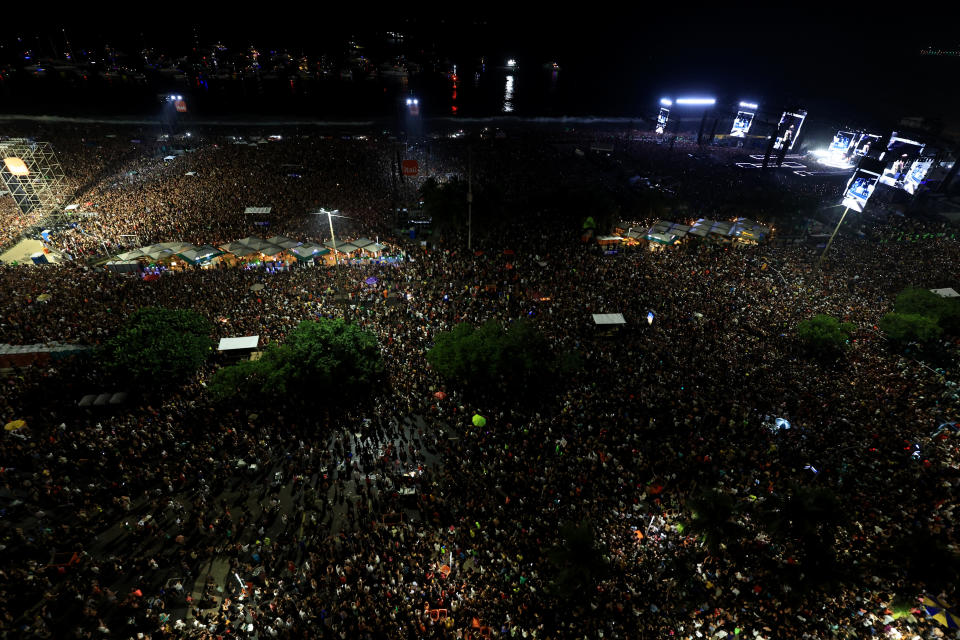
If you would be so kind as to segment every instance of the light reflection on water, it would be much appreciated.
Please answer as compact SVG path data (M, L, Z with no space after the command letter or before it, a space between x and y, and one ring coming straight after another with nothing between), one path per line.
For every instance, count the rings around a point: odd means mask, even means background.
M512 112L514 109L513 103L514 93L514 75L507 75L505 85L503 106L502 111L506 113Z

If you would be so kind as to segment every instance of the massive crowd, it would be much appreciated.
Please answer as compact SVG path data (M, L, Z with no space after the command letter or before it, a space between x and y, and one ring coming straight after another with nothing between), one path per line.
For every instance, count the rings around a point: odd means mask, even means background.
M959 449L955 439L930 438L939 424L959 418L958 371L929 366L889 348L873 329L904 285L940 286L960 279L960 243L948 234L897 243L897 229L878 228L863 238L839 238L824 269L813 268L814 250L803 247L686 245L656 254L640 248L611 256L580 242L578 218L565 225L557 211L530 209L475 241L476 253L453 231L438 246L411 244L402 263L295 269L274 274L238 269L187 270L149 282L71 263L49 268L0 267L0 342L101 344L134 310L149 305L196 309L215 323L217 337L255 334L274 342L307 317L346 317L377 334L390 383L353 411L330 412L318 398L292 399L282 411L217 405L204 392L212 365L161 398L144 392L120 413L88 414L70 407L96 383L66 364L18 369L1 380L0 423L23 418L29 426L0 438L2 513L0 627L8 637L129 637L466 638L486 635L531 638L784 638L931 637L948 631L920 614L894 621L887 608L895 594L924 592L905 575L801 593L781 574L794 560L745 521L751 553L733 563L726 554L710 554L684 530L688 499L711 486L744 500L771 500L794 484L829 487L852 518L835 540L840 558L868 566L890 540L924 531L955 547ZM141 241L225 242L250 233L242 207L270 203L280 212L275 227L288 232L315 200L270 172L294 152L325 202L343 189L338 205L362 231L389 229L390 153L372 142L309 139L272 147L206 146L169 162L141 157L136 174L90 187L99 232L114 237L134 226ZM434 336L458 323L530 318L558 349L579 352L586 365L550 394L484 398L444 384L424 361ZM551 191L558 171L568 180L602 180L615 190L626 173L598 158L581 158L535 141L509 140L474 161L477 174L492 173L509 201ZM562 523L585 521L609 558L611 570L569 602L552 593L550 554ZM802 355L792 334L797 322L816 313L828 313L860 327L846 357L832 367ZM724 181L697 159L666 161L690 170L682 184ZM591 313L622 312L628 325L613 337L598 334ZM432 148L429 160L449 171L463 171L463 148ZM626 166L662 148L634 148L617 159ZM768 429L771 415L790 420L790 430ZM487 427L473 428L470 415L486 415Z

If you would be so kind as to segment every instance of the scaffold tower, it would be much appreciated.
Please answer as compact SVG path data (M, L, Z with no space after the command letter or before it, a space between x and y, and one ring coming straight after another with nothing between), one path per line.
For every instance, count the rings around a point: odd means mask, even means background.
M0 174L5 188L14 199L21 212L25 214L38 210L48 214L57 211L64 196L64 171L50 143L21 138L0 139Z

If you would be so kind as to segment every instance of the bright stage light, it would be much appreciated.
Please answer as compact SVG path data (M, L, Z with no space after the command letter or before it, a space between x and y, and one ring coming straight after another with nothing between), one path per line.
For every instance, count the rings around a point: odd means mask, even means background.
M15 157L8 157L3 160L7 170L13 175L18 176L25 176L29 175L29 170L25 163L21 158Z
M406 103L408 106L413 104L413 103L412 99L408 98L406 101Z
M756 109L759 107L756 103L745 102L741 102L740 101L739 106L743 108Z
M684 105L715 105L715 98L678 98L676 101L677 104Z
M664 106L668 107L672 106L673 102L669 99L667 98L663 98L660 100L660 104Z
M414 99L413 102L414 105L418 105L418 99Z
M516 62L515 59L508 59L507 62L507 66L512 67L516 66Z

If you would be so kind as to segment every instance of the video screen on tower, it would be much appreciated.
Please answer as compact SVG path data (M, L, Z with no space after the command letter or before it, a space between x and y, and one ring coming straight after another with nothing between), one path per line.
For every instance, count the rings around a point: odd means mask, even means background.
M862 212L868 200L872 194L881 175L874 172L858 169L853 175L847 185L842 201L842 205L858 212Z
M661 107L657 118L657 122L655 132L658 134L663 134L666 128L669 116L670 110L665 107Z
M935 159L929 155L925 157L921 157L914 161L906 177L903 182L904 188L911 195L915 194L920 185L923 184L925 177L933 165Z
M745 137L751 126L755 114L748 111L740 110L735 118L730 135L733 137Z
M880 180L884 184L906 190L905 182L914 162L919 159L924 148L924 144L910 139L899 137L895 131L890 139L885 152L880 158L885 164L884 170Z
M854 133L845 131L838 131L829 147L830 154L845 155L853 143L854 137Z
M854 154L857 156L866 156L879 140L880 136L872 134L861 133L857 137L853 145L854 147Z
M805 118L807 114L802 110L795 112L784 112L781 118L778 128L774 148L780 150L785 144L788 150L792 150L801 130Z

